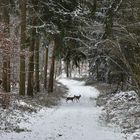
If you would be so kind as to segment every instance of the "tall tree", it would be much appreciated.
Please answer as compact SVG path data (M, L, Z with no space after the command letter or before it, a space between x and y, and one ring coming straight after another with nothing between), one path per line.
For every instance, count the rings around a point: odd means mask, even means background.
M35 76L34 75L34 52L35 48L36 36L36 30L35 26L37 25L37 14L38 0L32 0L31 3L33 6L31 10L32 19L31 24L32 25L30 37L30 43L29 50L30 54L31 54L29 58L28 73L28 80L27 91L27 95L29 96L33 96L34 88L35 81L34 80Z
M48 86L48 92L53 92L54 80L55 64L56 52L57 45L58 47L58 42L59 38L58 35L54 35L54 44L52 52L51 64L49 78L49 79L48 83L49 81Z
M46 50L45 53L45 61L44 74L44 87L46 90L47 86L47 76L48 72L47 74L48 68L48 47L46 47L45 50Z
M26 19L27 13L26 15L27 11L27 7L26 9L27 4L27 0L22 0L20 1L21 15L21 33L20 37L21 35L20 42L20 51L21 49L20 58L20 75L19 90L19 94L24 96L25 94L25 76L26 78L25 69L25 57L24 50L26 47Z
M40 41L40 37L38 34L36 38L35 51L35 80L34 78L35 82L35 88L36 92L39 92L40 90L40 84L39 71L40 73L39 66L39 55Z
M7 49L4 49L3 65L3 75L2 79L3 83L2 83L4 91L9 92L10 92L10 47L7 51ZM10 18L9 11L10 1L8 0L3 0L1 1L2 11L2 20L5 25L5 31L4 31L7 36L10 36L10 32L9 28Z

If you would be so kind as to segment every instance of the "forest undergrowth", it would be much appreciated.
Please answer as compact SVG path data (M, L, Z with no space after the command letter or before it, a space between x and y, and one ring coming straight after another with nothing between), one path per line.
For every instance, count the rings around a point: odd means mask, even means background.
M36 93L35 96L30 98L25 96L23 97L18 95L16 91L17 90L16 88L9 94L6 95L9 96L10 96L10 100L6 102L4 107L1 103L0 112L0 130L8 132L14 131L20 133L18 132L29 131L22 128L19 128L18 124L22 121L28 121L29 116L35 115L40 109L45 108L50 108L59 104L60 100L60 99L65 98L67 90L67 88L60 83L56 82L55 81L54 92L48 94L47 91L43 91L39 93Z

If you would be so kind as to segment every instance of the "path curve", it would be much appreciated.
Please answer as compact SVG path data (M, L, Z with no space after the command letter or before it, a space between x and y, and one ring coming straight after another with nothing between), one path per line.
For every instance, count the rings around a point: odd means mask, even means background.
M67 86L69 90L68 95L69 96L77 95L81 94L81 97L80 102L72 102L68 101L68 103L63 99L60 106L48 109L43 109L37 114L36 114L34 118L30 118L29 121L31 123L26 123L20 124L27 127L31 130L31 132L15 133L10 133L6 135L3 135L2 139L0 137L0 140L11 140L11 139L16 140L124 140L124 139L118 129L117 129L103 125L101 123L99 120L99 116L101 112L101 108L97 107L95 98L96 99L99 93L100 92L93 87L88 86L84 86L84 82L81 82L73 80L65 79L63 78L58 81Z

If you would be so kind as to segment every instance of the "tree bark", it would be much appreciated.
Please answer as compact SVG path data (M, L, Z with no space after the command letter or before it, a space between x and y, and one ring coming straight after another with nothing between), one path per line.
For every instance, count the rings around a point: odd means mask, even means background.
M23 52L26 46L26 9L27 11L26 6L26 2L28 1L24 0L19 1L21 2L21 7L20 5L21 9L21 32L20 47L21 52L20 55L20 74L19 78L20 76L19 87L19 95L20 95L24 96L25 94L25 82L26 78L24 77L26 77L25 66L25 54Z
M66 62L66 76L69 77L70 76L69 73L69 67L70 63L68 59Z
M54 45L52 55L51 65L49 79L48 90L49 94L51 92L53 92L54 80L55 64L55 56L56 48L58 40L58 36L56 34L54 37Z
M35 51L35 88L36 92L39 92L40 90L40 84L39 71L39 53L40 41L40 37L38 36L36 40Z
M45 62L44 75L44 88L47 89L47 77L48 63L48 48L46 48L45 58Z
M33 97L34 82L34 54L35 40L35 36L36 32L35 34L35 29L32 29L32 36L31 43L29 49L30 54L31 52L31 56L29 58L28 73L28 79L27 90L27 94L28 96L32 96Z
M7 92L7 63L4 57L3 62L3 67L2 80L2 84L3 90Z
M2 79L3 83L2 82L3 90L6 92L10 92L10 50L9 48L9 52L4 52L3 63L3 75ZM1 2L2 6L2 17L3 15L2 20L4 22L5 26L5 32L7 36L10 36L10 32L9 27L10 20L9 9L8 9L10 2L9 0L4 0Z
M29 49L30 54L31 52L31 56L29 58L28 73L28 78L27 91L27 95L33 97L34 87L35 82L34 79L34 52L35 48L36 32L36 28L33 27L31 30L31 43ZM32 26L36 26L37 24L37 17L35 13L34 15L34 11L35 10L37 12L38 0L32 0L33 8L34 9L32 12L30 13L33 15L32 22L31 21Z

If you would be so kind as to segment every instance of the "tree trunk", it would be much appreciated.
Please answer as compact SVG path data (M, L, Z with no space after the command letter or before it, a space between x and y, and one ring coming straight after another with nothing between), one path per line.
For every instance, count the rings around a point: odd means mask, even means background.
M48 90L49 94L51 92L53 92L54 79L54 75L55 63L55 45L54 45L52 58L51 63L50 73L49 78Z
M32 29L32 36L31 43L29 49L29 50L31 54L31 56L29 58L28 73L28 79L27 90L27 94L28 96L32 96L33 97L34 82L34 55L35 41L35 36L36 32L35 29Z
M80 78L81 71L80 62L79 64L79 68L78 66L79 72L79 76Z
M10 60L10 56L8 56L7 65L7 92L10 92L11 88L11 83L10 85L11 81L10 82L11 73Z
M38 36L36 40L35 51L35 88L36 92L39 92L40 90L40 84L39 71L39 51L40 41L40 37Z
M4 51L3 64L3 78L2 76L3 80L2 78L3 84L2 84L3 86L3 90L6 92L10 92L10 52L5 52ZM9 28L10 18L8 7L9 7L10 1L8 0L4 0L0 3L2 3L2 14L3 18L2 19L5 25L5 31L6 35L10 36L10 32ZM10 51L10 49L8 50Z
M23 52L26 46L26 0L21 0L21 4L20 2L21 6L20 5L21 9L21 32L20 47L21 52L20 55L20 74L19 78L20 76L19 87L19 95L20 95L24 96L25 94L25 82L26 78L25 80L26 75L25 70L25 54Z
M71 62L67 61L66 62L66 76L69 77L69 63Z
M3 67L2 80L2 84L3 90L7 92L7 63L5 57L3 60Z
M62 62L60 58L59 63L58 75L61 75L62 73Z
M57 34L56 36L55 34L54 41L54 45L52 55L51 65L49 79L48 90L49 94L51 92L53 92L54 79L55 65L55 56L56 48L58 40Z
M47 77L48 63L48 48L46 47L45 61L44 75L44 88L47 89Z
M27 94L28 96L32 96L33 98L34 84L35 84L34 77L34 52L35 48L36 36L36 28L33 27L31 30L31 43L29 49L29 50L31 54L31 56L29 58L28 74L28 81L27 90ZM37 10L38 2L38 0L32 0L33 7L33 11L30 13L33 15L32 22L31 21L32 26L36 26L37 24L37 20L38 18L36 14L34 14L34 9L37 13L38 8Z

